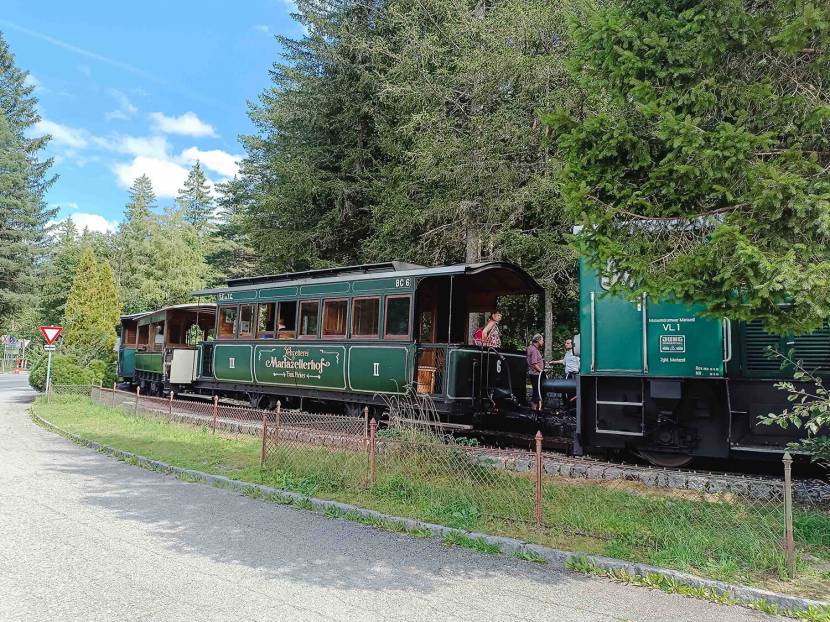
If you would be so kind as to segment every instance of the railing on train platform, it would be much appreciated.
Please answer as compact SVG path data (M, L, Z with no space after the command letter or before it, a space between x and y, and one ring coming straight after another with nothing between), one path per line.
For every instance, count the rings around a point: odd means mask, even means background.
M72 399L81 397L130 415L153 416L201 427L209 433L226 437L251 436L257 439L260 467L271 472L283 487L298 492L347 499L370 499L374 507L404 504L411 516L439 524L492 533L516 533L516 528L534 536L530 539L561 548L598 552L627 559L645 559L660 566L661 556L684 558L688 570L716 576L735 559L750 560L735 572L749 581L757 574L791 576L810 559L830 563L830 507L826 499L793 503L789 464L785 462L786 478L740 489L719 490L707 485L698 490L649 487L626 479L623 468L616 479L597 481L564 476L542 450L542 433L538 433L529 450L499 450L478 446L474 439L450 434L430 417L419 420L409 411L398 417L385 412L381 422L365 408L358 417L284 409L278 401L275 409L265 410L227 403L214 397L200 400L142 395L139 390L128 392L112 387L77 387L53 384L52 395ZM671 471L655 471L656 477L672 477ZM667 557L665 564L682 565Z

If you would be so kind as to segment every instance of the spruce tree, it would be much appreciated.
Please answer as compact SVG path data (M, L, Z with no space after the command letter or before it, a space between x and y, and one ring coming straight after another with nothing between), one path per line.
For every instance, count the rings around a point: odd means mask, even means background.
M154 227L156 200L151 181L145 174L135 180L129 191L130 199L125 208L124 218L118 230L114 266L124 305L125 312L132 313L147 310L140 294L145 288L143 283L147 278L148 262L152 261L152 245L151 238Z
M781 0L759 3L712 0L695 3L659 0L608 1L573 26L574 57L570 67L584 94L575 106L561 108L547 119L564 164L560 177L568 213L585 228L576 239L577 250L595 267L609 274L625 275L617 287L704 305L712 316L763 320L770 329L787 334L819 328L830 319L830 78L830 9L827 4Z
M245 177L236 177L228 182L217 184L218 197L217 202L218 208L217 225L211 236L211 240L206 255L206 259L212 270L211 280L215 282L222 278L233 278L251 274L256 270L257 260L245 224L245 215L251 204L249 179Z
M28 186L29 164L24 151L4 116L0 113L0 317L7 316L23 305L31 288L30 279L34 257L32 245L38 234L39 225L33 205L36 201Z
M155 219L152 225L148 255L144 267L143 277L137 295L144 309L154 309L170 305L182 303L192 300L192 292L205 286L209 268L205 261L196 229L191 224L184 222L182 209L168 209L160 217Z
M82 252L65 307L64 328L64 343L67 353L73 355L83 367L94 360L110 360L116 337L116 328L120 313L120 301L113 271L107 262L98 262L91 248L86 246Z
M44 225L56 212L47 208L44 199L45 191L55 179L47 175L52 159L40 159L40 153L48 141L48 137L31 138L31 129L40 119L33 85L26 83L28 74L17 68L6 41L0 32L0 319L20 309L23 304L34 304L34 270L44 250Z
M63 320L68 293L78 267L85 242L80 240L77 228L71 218L67 218L56 225L52 232L52 236L54 241L50 247L45 263L40 273L41 277L39 292L41 320L44 324L58 324Z
M200 238L206 236L210 231L212 227L214 204L207 181L207 178L198 160L191 169L183 186L179 191L176 201L183 212L183 219L195 228Z
M282 59L271 69L272 86L262 93L249 114L258 134L241 137L248 153L241 169L249 181L250 205L245 215L247 231L263 271L301 269L328 263L347 264L359 261L371 220L371 192L375 177L374 161L380 157L374 120L378 98L374 76L376 72L366 43L381 3L343 0L322 3L315 0L298 0L296 16L306 27L306 34L298 39L277 37L284 51Z

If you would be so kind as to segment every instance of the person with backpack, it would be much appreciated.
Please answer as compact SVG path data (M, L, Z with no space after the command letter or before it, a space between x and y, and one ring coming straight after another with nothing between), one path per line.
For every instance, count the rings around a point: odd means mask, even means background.
M490 314L489 318L484 327L480 327L476 332L474 336L474 341L475 345L488 347L499 348L501 345L501 340L499 324L502 318L502 313L497 310Z

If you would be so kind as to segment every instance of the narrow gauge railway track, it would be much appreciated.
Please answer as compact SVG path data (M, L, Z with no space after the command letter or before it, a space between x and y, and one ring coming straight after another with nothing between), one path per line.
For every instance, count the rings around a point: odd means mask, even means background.
M694 491L700 493L730 493L762 500L781 500L783 492L783 477L730 472L664 468L589 457L568 455L561 448L570 447L570 440L564 436L547 438L542 455L544 471L548 476L600 481L626 481L654 488ZM473 430L468 426L444 426L451 434L511 444L509 448L491 446L484 444L465 447L480 461L496 468L519 472L531 471L535 465L534 438L530 435L492 431ZM141 409L185 423L204 425L212 425L211 404L197 396L179 396L186 399L177 399L171 413L167 400L159 398L143 401ZM262 411L258 411L233 400L220 400L221 405L216 422L217 429L225 432L258 435L262 433ZM793 495L795 502L819 505L830 511L830 482L817 478L794 479ZM313 440L327 446L354 446L354 439L343 434L303 426L304 433L313 432ZM135 398L132 394L124 392L122 396ZM300 435L293 440L303 441L304 437ZM129 399L120 403L129 406ZM290 432L286 426L281 431Z

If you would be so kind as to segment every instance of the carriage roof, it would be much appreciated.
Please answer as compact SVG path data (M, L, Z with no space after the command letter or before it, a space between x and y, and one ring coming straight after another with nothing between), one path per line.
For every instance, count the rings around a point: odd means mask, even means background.
M459 276L476 277L476 286L486 290L514 293L539 294L543 291L530 275L516 265L505 262L487 262L428 267L402 262L389 262L334 268L330 268L263 276L229 279L227 287L210 288L192 292L196 296L215 296L237 292L250 292L277 287L293 287L314 284L336 283L346 281L359 281L410 278L423 278L443 276Z

